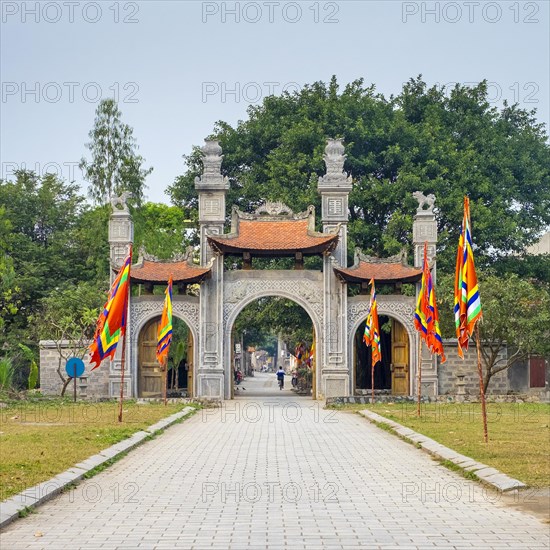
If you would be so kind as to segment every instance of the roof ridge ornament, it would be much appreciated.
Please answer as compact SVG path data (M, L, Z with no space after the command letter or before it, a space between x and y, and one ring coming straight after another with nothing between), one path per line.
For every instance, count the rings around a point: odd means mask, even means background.
M177 263L186 262L191 265L195 265L193 260L194 246L188 246L184 252L174 252L169 259L162 259L152 254L147 252L144 245L140 245L138 252L138 260L136 265L142 265L144 261L147 261L157 263Z
M267 201L261 205L255 210L255 214L258 215L266 214L269 216L283 216L281 215L293 216L294 214L293 210L284 203L280 201L275 202Z
M395 255L389 257L383 258L377 256L373 256L365 254L360 248L355 248L355 264L358 265L360 261L371 263L379 264L390 263L399 263L405 266L408 266L407 259L407 250L404 246L399 253Z
M242 211L237 205L233 205L232 210L232 232L236 231L237 221L239 219L255 221L272 221L301 220L311 218L315 212L315 207L311 205L303 212L296 213L284 203L280 201L274 202L267 201L261 205L252 213Z

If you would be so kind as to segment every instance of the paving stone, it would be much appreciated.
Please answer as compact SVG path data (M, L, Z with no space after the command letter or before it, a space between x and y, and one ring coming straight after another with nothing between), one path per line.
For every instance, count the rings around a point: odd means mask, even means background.
M38 508L35 513L9 524L2 533L2 550L45 549L170 549L174 548L326 550L336 548L418 549L431 548L496 549L549 548L548 526L527 514L481 498L471 503L468 489L464 489L460 498L443 488L464 485L464 478L438 465L428 454L354 415L324 410L309 399L297 397L288 390L262 396L258 384L268 387L274 375L257 375L244 383L256 397L235 400L224 409L197 414L144 444L69 493L63 493ZM254 422L247 420L242 409L260 412ZM298 421L289 421L291 410L299 411ZM456 459L468 464L467 458L457 454ZM492 480L502 482L497 474ZM295 487L301 489L296 499ZM476 462L478 469L487 467Z

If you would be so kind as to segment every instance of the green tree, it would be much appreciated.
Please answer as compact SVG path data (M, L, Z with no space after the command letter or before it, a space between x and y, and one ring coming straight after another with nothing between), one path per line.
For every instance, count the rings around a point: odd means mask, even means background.
M137 204L140 204L144 196L145 180L153 168L143 168L145 160L137 152L138 146L131 127L121 121L122 114L116 102L112 99L105 99L100 102L97 108L94 127L89 133L90 142L86 144L91 154L91 162L82 157L79 167L82 169L85 179L90 183L89 194L98 204L103 204L115 195L119 195L125 191L131 192Z
M298 304L288 299L277 297L268 297L258 299L244 308L235 321L234 330L236 335L245 334L244 343L264 349L271 352L275 351L279 334L291 352L299 342L306 342L309 348L312 341L312 322L306 311Z
M343 137L347 156L345 167L354 177L354 188L350 196L349 244L382 256L396 253L403 244L410 244L412 223L417 204L411 195L416 190L437 195L436 212L439 232L438 259L440 268L452 269L462 217L462 203L465 193L470 195L472 222L477 242L476 259L480 266L493 264L533 242L550 222L550 152L544 127L536 121L534 113L507 104L499 110L489 104L486 81L472 87L458 85L451 90L427 86L420 77L407 82L398 96L386 98L358 79L340 90L335 78L327 85L321 82L306 86L300 92L267 97L262 104L248 108L248 117L234 127L223 121L217 122L211 137L219 139L224 151L223 171L232 183L227 205L238 204L243 210L251 210L264 200L282 200L295 210L303 210L309 204L315 204L319 220L320 199L317 190L317 178L325 171L322 159L326 137ZM197 198L193 178L200 173L202 162L199 149L195 148L186 159L187 171L168 188L173 203L187 210L197 209Z
M100 288L97 284L86 282L81 282L76 285L65 286L41 300L39 310L32 318L32 322L36 340L47 339L55 341L59 358L57 372L63 385L61 395L64 395L67 386L71 379L65 375L63 367L69 357L85 357L90 340L93 336L97 319L106 294L106 288Z
M550 289L547 283L535 283L524 279L515 274L500 276L478 272L478 278L483 316L478 325L482 344L482 354L484 389L487 390L491 379L494 375L509 368L514 362L524 360L530 355L550 355ZM454 289L454 277L449 275L439 277L437 292L443 335L447 337L455 337L453 311ZM509 350L503 357L502 353L503 349Z
M182 253L190 243L186 221L183 211L179 208L158 203L146 202L141 207L133 209L133 218L135 226L134 246L137 251L142 244L148 253L155 255L160 259L168 259L175 253Z
M12 358L16 377L14 384L19 387L26 386L27 365L18 350L19 343L24 343L36 351L36 342L32 341L33 336L29 320L37 310L41 300L64 285L74 284L83 279L95 279L98 275L88 268L88 257L83 254L79 232L81 218L86 209L84 198L78 192L78 187L73 184L66 184L50 173L40 177L29 171L16 172L14 181L0 181L0 202L3 212L0 228L0 240L2 248L1 263L3 346Z

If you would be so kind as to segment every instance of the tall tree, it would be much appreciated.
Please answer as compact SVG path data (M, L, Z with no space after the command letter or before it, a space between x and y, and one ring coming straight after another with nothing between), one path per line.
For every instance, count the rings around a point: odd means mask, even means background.
M296 210L302 210L310 203L321 209L316 180L325 170L322 159L326 137L343 137L347 156L345 167L354 177L354 188L350 196L349 250L358 245L370 253L389 255L397 252L403 244L410 244L413 217L417 206L411 194L417 190L437 195L436 213L440 235L438 250L439 267L452 270L461 221L463 196L469 193L477 243L476 260L479 266L492 264L533 242L550 221L550 149L545 128L535 120L535 114L507 104L499 110L490 104L485 81L473 87L458 85L450 91L435 87L429 88L420 77L407 82L398 96L387 98L359 80L349 84L341 91L335 79L328 84L317 82L295 93L266 97L262 104L248 108L248 117L234 127L222 121L215 125L212 137L219 139L224 151L223 170L231 182L228 205L237 204L247 211L265 200L282 200ZM193 210L198 205L193 179L201 170L201 152L197 148L186 158L187 170L169 189L173 204Z
M82 157L79 165L83 172L85 179L90 183L89 194L98 204L104 204L113 196L128 191L132 193L137 204L141 204L144 195L145 179L151 173L152 168L147 169L143 167L145 160L137 152L138 147L136 140L133 136L133 129L121 120L122 113L113 99L105 99L100 102L97 108L94 127L89 133L90 142L85 145L91 152L91 162Z

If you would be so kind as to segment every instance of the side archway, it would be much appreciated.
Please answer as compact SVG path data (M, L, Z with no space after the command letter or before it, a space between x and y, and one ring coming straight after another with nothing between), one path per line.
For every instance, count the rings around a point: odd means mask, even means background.
M132 384L132 396L139 397L139 354L140 334L150 321L161 316L164 303L164 296L149 296L130 299L130 347L129 351L131 360L130 369ZM174 297L173 304L173 316L186 324L190 332L192 340L192 352L189 362L193 383L191 390L193 395L196 395L196 378L195 373L198 362L198 350L199 346L198 335L198 313L199 309L198 300L190 301L187 296L185 300Z
M402 329L402 335L408 339L408 353L409 377L407 385L407 395L414 395L413 386L417 371L417 361L418 337L414 325L414 298L404 296L382 295L377 298L379 316L385 316L398 322ZM348 348L350 361L355 361L355 335L367 316L370 298L366 296L356 296L348 301ZM352 392L356 389L355 367L350 368Z

